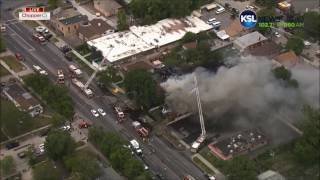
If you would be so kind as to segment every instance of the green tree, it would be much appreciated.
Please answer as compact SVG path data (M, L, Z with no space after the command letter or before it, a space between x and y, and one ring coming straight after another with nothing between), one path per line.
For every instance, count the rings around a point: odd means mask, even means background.
M320 40L320 20L319 22L320 17L320 13L314 11L311 11L307 12L303 15L304 19L304 31L307 36L315 38L316 40Z
M256 169L254 161L251 160L244 156L236 156L238 157L234 157L230 162L229 161L227 166L228 180L255 180L257 175Z
M14 169L15 169L15 165L14 160L12 156L6 156L1 160L0 161L0 165L1 169L0 174L5 175L9 175L7 174L13 173Z
M58 127L62 126L65 122L64 118L62 116L58 114L54 114L51 119L52 124L54 127Z
M115 82L121 80L119 79L120 75L119 77L118 72L113 66L108 66L108 68L107 69L103 71L98 73L97 76L98 81L102 86L106 87L110 85L110 83Z
M320 125L319 127L320 121L320 108L316 109L309 106L305 106L303 111L304 113L304 118L301 125L301 130L302 128L303 134L301 138L299 138L299 139L295 145L294 151L296 155L297 160L304 165L311 165L317 163L319 164L319 160L320 156L318 151L320 147Z
M47 162L49 161L41 163L40 163L36 165L33 169L33 176L34 180L60 180L62 179L61 174L57 169L56 167L55 169L51 163L53 162Z
M197 40L197 34L191 32L188 32L182 37L181 42L184 43L192 42L196 40Z
M268 8L275 8L277 5L277 0L255 0L256 3L260 5L264 6Z
M117 29L120 31L128 30L129 27L126 14L125 13L123 10L121 10L117 12Z
M274 75L277 79L281 79L287 81L289 81L291 78L291 72L284 67L282 66L280 67L278 67L273 70Z
M144 70L138 69L139 70L135 70L128 72L125 76L124 85L127 93L129 97L134 99L138 104L144 107L149 108L153 106L164 102L164 97L162 93L157 90L157 86L155 81L153 79L151 73L148 72Z
M266 17L275 16L275 12L274 8L267 8L263 9L257 12L258 23L259 22L263 22L262 19L262 17ZM260 27L257 25L256 24L255 29L258 31L263 34L267 34L271 32L271 29L267 27Z
M48 4L50 9L54 9L57 8L60 3L60 0L48 0Z
M304 48L304 44L302 39L295 37L291 38L289 38L286 45L286 49L288 50L292 50L298 55L300 55L302 52Z
M124 172L128 178L132 179L140 175L143 171L143 166L141 162L135 159L132 159L132 158L127 161L126 162L124 165Z
M82 152L80 153L76 153L68 156L64 158L64 163L67 168L71 173L71 174L75 174L73 178L78 177L78 179L85 180L89 180L97 178L101 173L101 171L96 159L90 154L86 152Z
M51 159L56 160L62 159L63 157L72 153L75 149L75 143L70 134L64 131L56 131L54 132L50 132L48 136L47 136L44 145L45 143L45 151L46 153Z

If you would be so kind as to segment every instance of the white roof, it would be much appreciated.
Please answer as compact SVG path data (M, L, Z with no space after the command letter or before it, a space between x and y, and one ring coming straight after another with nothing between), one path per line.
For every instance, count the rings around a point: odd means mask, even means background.
M220 30L222 31L218 31L216 34L220 39L225 40L231 37L225 32L227 31L224 30Z
M217 4L213 3L212 4L208 4L206 7L207 10L209 10L213 9L217 7Z
M211 29L213 28L200 19L196 17L192 16L188 16L182 20L172 19L166 19L162 20L155 24L147 26L131 26L129 31L119 32L104 36L87 42L91 46L95 47L102 52L103 56L110 62L114 62L121 59L129 57L142 52L174 42L181 39L185 34L186 32L190 32L197 33Z
M242 49L246 48L247 47L262 41L266 40L267 38L263 36L263 35L256 31L253 32L248 34L247 34L238 38L233 42Z

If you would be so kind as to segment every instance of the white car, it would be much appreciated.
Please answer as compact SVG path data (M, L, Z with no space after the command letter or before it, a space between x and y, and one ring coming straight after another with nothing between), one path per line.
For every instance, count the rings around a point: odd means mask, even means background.
M48 75L48 73L39 66L37 65L33 65L33 67L35 70L36 71L42 75Z
M278 33L280 32L275 32L274 35L278 38L282 36Z
M96 110L92 109L91 112L94 117L99 117L99 114Z
M98 112L103 116L107 115L106 114L105 111L101 108L98 108Z
M71 129L70 125L64 125L66 126L62 126L61 129L65 131L69 131Z
M44 143L40 144L39 147L40 153L43 153L45 151L44 147Z
M223 7L220 7L220 8L216 10L216 14L220 14L226 11L225 10Z
M35 28L35 31L39 33L44 33L42 32L47 33L49 32L47 28L43 26L39 26Z

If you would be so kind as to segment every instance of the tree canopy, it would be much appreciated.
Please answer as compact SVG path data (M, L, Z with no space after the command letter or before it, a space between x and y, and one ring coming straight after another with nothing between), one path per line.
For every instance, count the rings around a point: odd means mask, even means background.
M33 176L34 180L60 180L62 179L61 174L62 173L58 171L56 167L55 169L51 163L53 163L48 161L46 162L40 163L36 165L33 169Z
M309 37L312 37L316 39L316 40L320 40L320 20L319 22L320 17L320 13L312 11L308 11L310 12L306 12L303 17L304 17L304 30L305 34Z
M9 174L13 172L15 167L15 163L13 157L11 156L6 156L1 160L0 161L0 174L2 174L4 176Z
M44 144L45 146L45 151L46 153L51 159L56 160L62 159L63 157L72 153L75 149L75 143L69 133L62 131L53 131L55 132L50 132L48 136L47 136Z
M301 124L301 128L303 132L303 136L299 139L295 145L294 151L295 151L297 159L299 162L305 165L311 165L317 163L319 164L319 160L320 156L319 152L320 146L320 109L316 109L309 106L305 106L303 111L304 113L304 118Z
M186 16L191 14L191 11L197 8L206 3L211 2L208 0L173 0L175 1L169 0L133 0L130 4L130 9L135 17L138 18L142 19L143 23L148 24L170 17L177 17L177 18Z
M67 89L64 87L59 86L52 84L46 76L36 74L32 74L32 75L27 76L24 81L29 86L35 91L46 101L49 106L60 114L66 117L66 118L70 118L72 117L74 113L74 109L72 100L68 93Z
M110 83L119 81L121 80L121 76L118 75L118 71L112 66L108 66L106 70L102 71L97 74L97 79L101 86L106 87L110 85Z
M129 27L128 20L127 22L127 17L124 11L122 10L121 10L117 12L117 30L119 31L123 31L128 29Z
M273 73L276 78L282 80L285 84L286 86L291 87L297 88L299 85L297 80L291 78L291 72L287 69L285 67L281 66L282 67L278 67L273 70Z
M142 163L136 159L132 155L129 149L125 148L124 146L126 143L121 137L116 134L112 133L106 133L101 130L103 129L93 128L89 128L89 141L93 143L110 161L111 164L114 169L121 172L125 176L129 179L136 180L150 180L151 178L150 174L144 170Z
M297 37L291 37L293 38L289 38L286 45L286 49L288 50L292 50L298 55L300 55L302 52L304 48L304 43L302 39Z
M71 173L71 177L74 179L83 180L90 180L95 179L101 174L101 170L97 162L97 161L93 155L88 153L89 152L79 152L65 157L64 159L64 163L67 168Z
M134 99L137 103L138 104L146 108L149 108L156 105L163 103L164 99L163 93L159 90L155 81L152 77L151 73L148 72L144 70L138 69L137 70L133 70L129 72L125 75L124 85L127 93L129 97Z

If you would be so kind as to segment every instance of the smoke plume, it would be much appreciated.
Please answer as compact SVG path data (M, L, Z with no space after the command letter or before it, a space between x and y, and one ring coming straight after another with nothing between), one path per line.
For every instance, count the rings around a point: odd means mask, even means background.
M202 68L198 68L191 74L171 78L162 84L167 93L166 100L169 106L177 113L183 113L192 111L197 113L197 105L195 95L192 91L194 87L194 74L197 77L203 111L206 118L206 124L210 124L210 121L220 121L228 114L228 118L232 117L231 124L247 126L248 121L260 124L271 124L276 117L292 120L299 118L301 114L301 109L304 104L308 104L314 106L319 106L319 70L300 65L291 70L293 78L297 80L299 84L299 88L286 87L284 83L276 79L272 72L272 62L268 59L249 56L236 59L231 59L231 62L237 64L230 68L224 67L219 68L217 72L214 73Z

